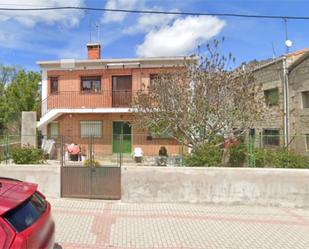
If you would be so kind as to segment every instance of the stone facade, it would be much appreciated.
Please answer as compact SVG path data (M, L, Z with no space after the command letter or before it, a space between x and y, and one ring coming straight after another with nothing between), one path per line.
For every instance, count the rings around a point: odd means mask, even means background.
M302 101L302 92L309 91L309 59L307 50L303 50L286 56L288 69L289 95L289 147L294 150L300 153L309 155L306 144L306 134L309 134L309 109L303 108ZM268 129L275 129L279 130L280 146L284 146L284 93L283 89L284 85L283 76L283 58L281 57L263 66L254 70L255 82L256 84L261 86L263 92L260 94L265 94L265 91L277 88L279 96L278 101L278 105L267 107L265 111L265 115L263 119L256 122L254 126L256 138L254 143L260 147L263 147L263 130Z
M303 104L303 92L309 91L309 59L308 55L304 55L304 58L291 69L289 75L289 91L290 99L289 97L290 109L290 130L291 148L304 154L309 155L308 147L306 141L306 135L309 134L309 108L305 108Z
M272 63L254 71L255 84L261 85L260 91L261 90L260 94L264 95L264 91L272 89L278 89L278 94L279 96L278 101L278 105L270 106L265 108L263 118L260 120L255 122L254 126L255 132L255 145L259 147L263 147L263 130L268 129L278 129L280 135L283 135L283 85L282 81L283 73L282 75L283 61L279 60L274 63ZM283 144L283 139L280 139L280 144Z

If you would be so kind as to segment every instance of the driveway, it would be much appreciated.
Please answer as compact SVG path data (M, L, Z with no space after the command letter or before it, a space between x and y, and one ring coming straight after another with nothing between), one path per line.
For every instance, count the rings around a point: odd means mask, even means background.
M56 224L56 248L77 248L116 248L120 249L135 248L141 249L152 248L177 249L182 248L188 249L195 248L221 248L236 249L269 248L273 249L294 248L309 248L309 209L298 209L274 207L233 206L213 205L178 204L132 204L117 202L93 200L67 199L51 199L53 214Z

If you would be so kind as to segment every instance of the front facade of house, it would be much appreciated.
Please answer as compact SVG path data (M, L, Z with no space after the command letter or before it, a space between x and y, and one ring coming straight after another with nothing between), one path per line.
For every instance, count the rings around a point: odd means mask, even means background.
M255 83L262 86L262 93L265 97L267 107L265 111L265 117L261 120L257 121L251 130L251 134L255 134L255 146L265 148L276 148L280 146L284 146L284 96L283 65L284 61L282 56L254 69ZM309 92L309 73L308 60L309 54L308 49L305 49L286 55L288 78L288 100L289 102L288 129L289 136L288 137L289 148L290 148L302 154L309 155L309 136L308 117L309 104L306 106L306 93ZM308 104L309 102L309 93L308 95Z
M132 126L133 113L131 106L134 96L138 90L149 86L154 75L158 74L160 69L174 67L183 65L184 57L141 58L133 59L101 59L100 54L101 49L99 43L87 44L88 60L74 60L42 61L38 62L42 70L42 116L37 125L42 134L50 138L57 139L64 137L66 143L75 143L81 146L82 152L86 152L90 137L93 143L96 154L101 156L110 155L120 152L131 154L135 147L141 148L145 156L156 156L161 146L166 146L169 155L178 155L181 149L177 141L167 137L153 138L146 131L140 132Z

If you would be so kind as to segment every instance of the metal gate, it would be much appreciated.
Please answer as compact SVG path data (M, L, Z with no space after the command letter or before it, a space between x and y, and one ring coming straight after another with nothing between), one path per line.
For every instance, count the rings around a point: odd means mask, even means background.
M66 143L65 139L62 139L61 154L61 197L85 198L102 199L117 200L121 199L121 154L115 156L117 160L113 165L101 163L99 164L94 152L94 145L93 140L91 137L87 146L88 159L84 160L71 161L67 154L68 152L68 143ZM99 141L95 142L99 144Z

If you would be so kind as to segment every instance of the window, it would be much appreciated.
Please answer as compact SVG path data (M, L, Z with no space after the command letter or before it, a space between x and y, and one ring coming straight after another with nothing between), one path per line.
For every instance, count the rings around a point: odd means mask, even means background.
M50 92L53 94L58 92L58 78L56 77L51 77L50 80Z
M307 92L302 92L302 102L303 108L309 108L309 91L305 91Z
M150 81L149 86L150 88L154 86L155 82L158 77L158 74L151 74L149 75Z
M59 138L58 137L58 123L56 122L52 122L50 125L50 138L55 139Z
M102 122L100 121L80 121L80 134L82 138L87 138L91 137L98 138L102 137Z
M309 134L305 134L306 150L309 151Z
M81 90L84 92L100 92L101 90L101 77L82 77L81 80Z
M249 136L254 137L255 135L255 128L250 128L249 132Z
M278 105L279 103L279 93L278 88L274 88L274 89L265 90L264 93L266 101L266 102L269 107Z
M266 146L279 146L280 144L280 136L279 129L264 129L263 132L263 145Z
M29 227L37 221L44 212L46 208L46 202L40 194L36 192L26 201L12 210L5 214L4 218L16 231L17 232L21 232Z
M128 107L131 105L132 101L132 76L130 75L128 76L112 76L112 89L113 93L112 98L112 106L115 107Z
M132 76L130 75L126 76L112 76L112 82L113 86L112 87L113 91L131 91L132 89Z

